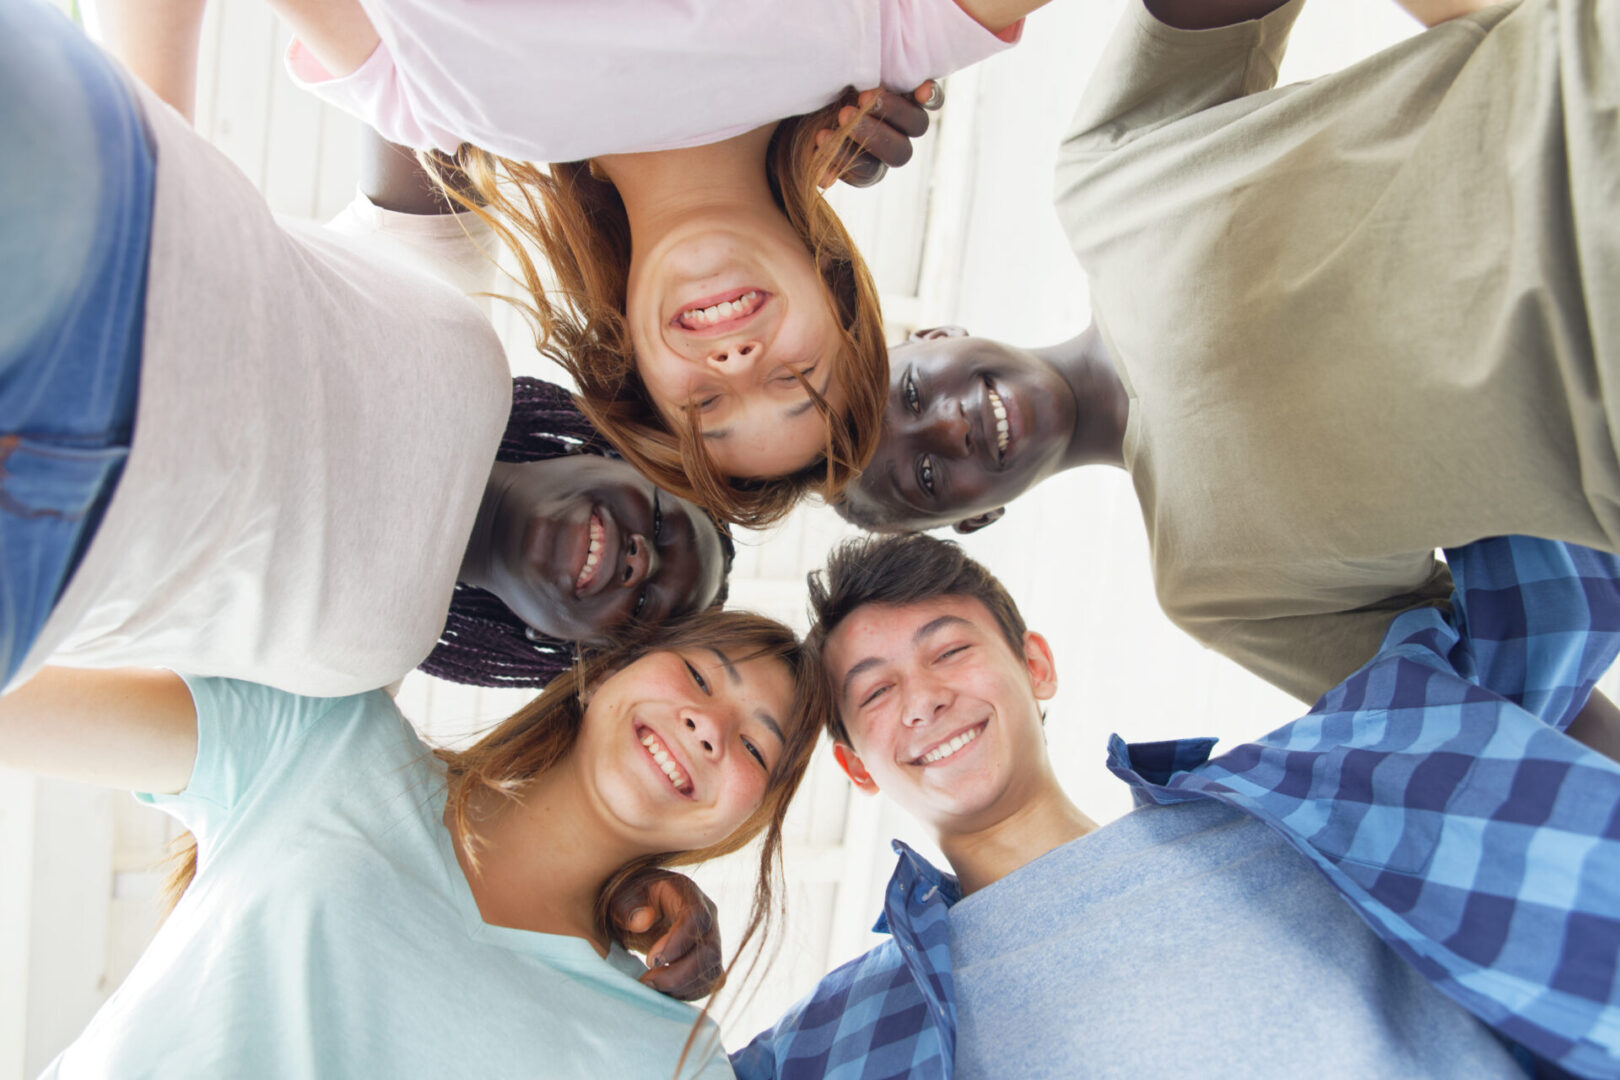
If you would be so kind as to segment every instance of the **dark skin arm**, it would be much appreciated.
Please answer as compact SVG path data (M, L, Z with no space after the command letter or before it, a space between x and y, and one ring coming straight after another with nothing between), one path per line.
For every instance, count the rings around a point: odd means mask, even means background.
M1181 29L1196 30L1211 29L1257 19L1281 7L1286 0L1146 0L1147 9L1155 18L1169 26Z
M1594 690L1586 704L1571 722L1566 733L1590 748L1620 762L1620 709L1600 691Z
M1260 18L1281 6L1285 0L1146 0L1147 9L1160 21L1175 28L1194 30L1211 29ZM1447 20L1491 6L1500 0L1397 0L1401 7L1426 27L1432 27Z

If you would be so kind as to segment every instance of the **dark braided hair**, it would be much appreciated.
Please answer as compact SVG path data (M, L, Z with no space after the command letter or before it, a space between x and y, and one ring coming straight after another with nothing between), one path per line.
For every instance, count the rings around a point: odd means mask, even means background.
M574 664L579 645L534 632L492 593L457 582L440 641L419 668L427 674L461 683L494 687L543 687ZM609 443L587 420L565 388L533 378L518 377L513 380L513 407L496 456L498 461L516 463L541 461L582 453L616 458ZM725 574L713 606L719 607L726 598L734 548L727 531L717 525L725 560Z

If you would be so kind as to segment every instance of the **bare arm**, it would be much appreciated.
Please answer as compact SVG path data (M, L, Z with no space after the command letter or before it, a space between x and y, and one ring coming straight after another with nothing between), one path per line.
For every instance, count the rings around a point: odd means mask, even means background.
M982 26L998 36L1004 33L1033 11L1043 6L1048 0L957 0L958 6Z
M21 687L0 698L0 765L98 785L158 793L178 793L189 784L197 753L197 717L191 694L180 676L159 669L91 670L46 667Z
M1567 734L1590 748L1620 762L1620 709L1600 691L1594 690L1586 704L1570 723Z
M99 42L162 99L190 121L194 120L197 63L200 29L207 0L164 0L160 4L147 0L95 0L87 14Z
M1448 20L1492 6L1500 0L1397 0L1400 6L1426 27L1432 27Z
M1150 13L1163 24L1180 29L1197 30L1210 29L1258 19L1282 6L1286 0L1145 0Z
M334 78L350 74L360 67L380 43L380 38L358 0L271 0L271 6L288 25L304 47Z

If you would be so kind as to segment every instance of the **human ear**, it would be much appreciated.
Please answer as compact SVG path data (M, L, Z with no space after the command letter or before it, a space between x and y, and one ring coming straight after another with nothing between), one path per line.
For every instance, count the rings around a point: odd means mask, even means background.
M842 742L835 742L833 752L836 761L857 789L867 794L876 794L879 788L852 747Z
M990 510L956 522L953 527L958 534L970 534L990 525L1005 515L1005 507L997 507Z
M1055 695L1059 683L1052 650L1046 639L1038 633L1027 631L1024 636L1024 657L1032 682L1032 689L1037 700L1049 700Z
M970 336L968 331L964 328L959 326L941 326L939 327L922 328L912 331L908 336L908 342L913 342L949 338Z

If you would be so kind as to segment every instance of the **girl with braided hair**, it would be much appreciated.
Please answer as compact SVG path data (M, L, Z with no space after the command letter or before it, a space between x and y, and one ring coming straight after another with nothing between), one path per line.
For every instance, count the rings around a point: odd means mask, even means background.
M508 359L485 314L469 299L493 270L477 225L435 197L423 208L412 193L433 192L411 157L374 139L363 149L362 196L326 228L279 221L247 179L187 125L188 95L162 102L39 0L0 5L0 125L19 154L0 177L0 461L0 679L11 692L47 663L80 669L162 665L325 698L394 683L433 651L458 579L494 594L539 636L601 644L632 622L647 624L712 606L721 594L726 558L717 529L696 507L659 492L626 463L609 458L563 390L521 383L512 460L494 461L514 403ZM158 41L118 40L150 85L174 87L184 42L134 4L126 28ZM528 682L543 683L567 648L541 641ZM463 633L455 670L474 678L476 649ZM41 186L33 166L65 179Z
M580 645L604 645L631 621L644 623L723 603L735 548L725 530L691 503L658 490L629 464L618 459L561 386L522 376L514 381L512 412L439 642L421 668L433 676L484 686L543 687L575 661ZM502 514L503 498L514 512ZM580 584L589 562L590 579Z

